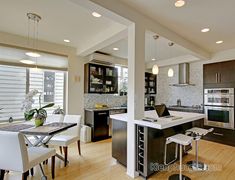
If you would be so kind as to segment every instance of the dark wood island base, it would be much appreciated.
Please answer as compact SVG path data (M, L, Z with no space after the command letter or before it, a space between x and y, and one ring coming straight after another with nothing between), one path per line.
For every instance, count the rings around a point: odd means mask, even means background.
M136 169L140 174L142 176L146 178L156 172L160 171L164 167L164 160L165 142L167 137L180 133L184 134L186 130L196 126L197 127L203 127L203 123L204 119L200 119L195 121L186 123L172 127L168 128L162 130L148 127L139 125L136 125ZM125 166L127 165L127 122L118 120L112 119L113 123L112 146L112 157L116 159L119 163ZM175 151L175 144L169 144L167 152L167 162L168 162L174 159ZM186 147L187 149L191 147Z

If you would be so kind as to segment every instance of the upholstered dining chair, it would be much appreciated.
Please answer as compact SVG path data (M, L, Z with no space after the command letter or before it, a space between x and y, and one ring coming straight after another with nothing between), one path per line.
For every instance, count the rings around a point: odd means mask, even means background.
M65 162L64 160L64 164L65 168L67 164L68 150L68 146L73 143L77 142L78 149L79 155L81 155L80 138L81 118L81 115L65 115L64 120L63 122L68 123L77 123L77 125L53 137L52 138L49 142L48 145L59 146L60 148L63 147Z
M51 169L52 177L54 180L55 166L55 157L56 153L55 149L50 148L38 147L29 147L28 149L25 143L24 136L23 134L18 132L14 132L0 131L0 140L1 144L0 153L0 169L1 171L0 180L3 180L4 178L5 171L12 171L21 172L22 174L22 180L27 180L27 176L29 175L29 170L33 168L34 166L39 165L42 171L44 179L46 179L46 176L44 174L41 164L44 161L50 158L51 158Z

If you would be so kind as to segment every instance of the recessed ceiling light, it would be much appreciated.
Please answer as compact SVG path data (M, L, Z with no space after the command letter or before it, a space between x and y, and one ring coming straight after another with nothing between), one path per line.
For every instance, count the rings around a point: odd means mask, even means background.
M65 39L64 38L64 42L69 43L70 41L71 40Z
M27 64L35 64L35 62L30 60L23 59L19 61L22 63Z
M224 42L221 40L219 41L217 41L216 44L220 44Z
M181 7L185 5L185 1L183 0L177 0L175 3L175 7Z
M209 28L205 28L200 31L202 32L209 32L211 30Z
M114 51L118 51L120 49L116 47L113 48Z
M100 14L96 12L92 12L92 14L93 16L98 18L101 17L101 14Z
M157 59L153 58L150 60L154 61Z
M25 53L27 56L34 57L39 57L42 56L38 53L34 52L27 52Z

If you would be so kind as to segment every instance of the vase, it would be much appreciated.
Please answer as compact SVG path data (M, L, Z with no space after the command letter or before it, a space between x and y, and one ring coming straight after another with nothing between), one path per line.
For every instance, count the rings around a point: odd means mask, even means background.
M34 120L35 122L35 127L43 126L43 125L45 121L44 119L36 119Z

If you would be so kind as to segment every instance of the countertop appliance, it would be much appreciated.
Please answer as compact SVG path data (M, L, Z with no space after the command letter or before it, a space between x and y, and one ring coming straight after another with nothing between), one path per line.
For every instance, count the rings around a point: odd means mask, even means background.
M230 129L234 129L234 88L214 88L212 89L204 89L204 109L206 116L205 122L204 123L205 125L218 127Z

